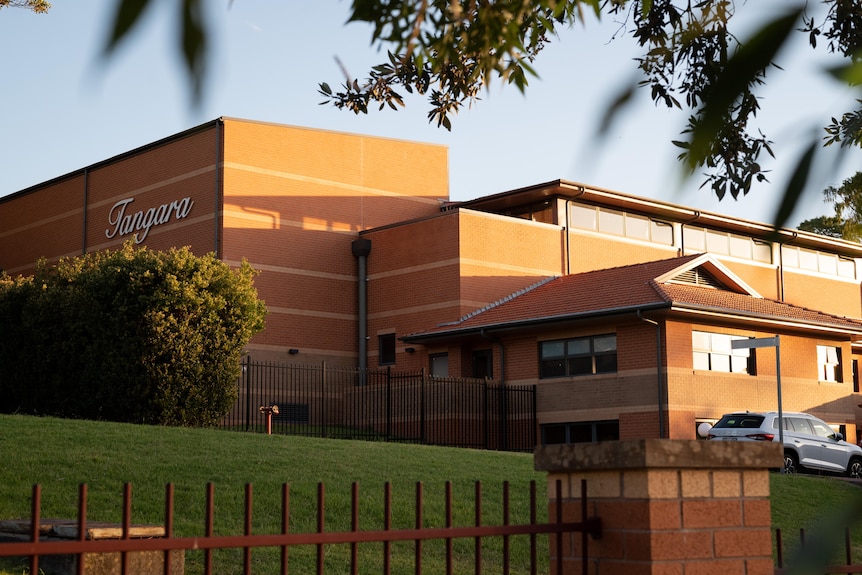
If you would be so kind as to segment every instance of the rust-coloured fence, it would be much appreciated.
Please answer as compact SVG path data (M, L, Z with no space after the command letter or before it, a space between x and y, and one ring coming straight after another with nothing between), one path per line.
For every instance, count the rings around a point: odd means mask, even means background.
M37 484L33 489L29 535L24 541L0 543L0 557L30 556L30 573L39 573L40 557L62 555L77 556L77 573L83 573L83 554L120 554L122 575L130 573L129 556L137 552L164 552L162 564L164 575L171 575L175 550L202 550L204 554L203 572L208 575L213 572L213 549L241 549L243 554L243 574L252 574L252 550L265 547L280 549L279 573L288 574L290 549L299 546L313 546L316 550L316 574L324 574L324 550L332 545L345 545L350 547L350 574L359 573L358 546L365 544L382 544L382 573L391 574L392 546L394 542L412 542L414 547L413 573L423 574L423 541L440 540L446 543L442 569L435 565L435 572L453 573L453 540L472 539L474 573L483 573L482 541L489 537L502 539L502 565L489 566L495 572L509 574L509 546L511 537L528 537L530 542L530 573L537 573L537 554L550 552L537 550L537 536L543 534L554 537L557 556L550 561L559 575L563 573L563 536L568 533L580 533L583 556L583 573L587 572L587 546L589 536L598 537L601 533L601 520L588 515L585 480L581 482L581 517L586 519L580 522L564 522L562 515L562 482L556 481L556 516L544 524L537 521L536 483L530 483L530 521L525 524L510 524L508 483L503 483L502 517L499 525L482 525L481 483L475 483L475 526L453 526L451 483L446 484L444 525L427 527L423 515L422 483L416 483L415 512L415 529L392 529L392 491L388 482L384 488L384 510L382 523L379 530L359 530L359 487L353 483L351 498L351 531L327 533L324 522L325 492L323 484L317 486L317 530L310 533L290 533L290 490L287 484L282 485L281 528L280 533L252 534L253 489L250 484L245 487L244 533L232 535L214 535L215 512L213 483L207 485L204 536L177 536L174 532L174 491L171 483L166 486L164 538L132 538L132 507L131 484L124 488L122 521L120 538L95 540L87 538L87 486L80 486L77 525L74 538L65 541L47 540L40 536L41 516L41 489Z
M834 563L826 558L823 549L816 549L812 546L810 550L805 553L806 558L813 559L811 569L802 568L798 565L786 566L783 536L781 529L775 529L775 575L783 575L791 573L816 573L824 575L862 573L862 564L854 563L853 552L851 543L850 528L846 527L843 531L843 564ZM799 543L803 549L806 545L806 529L799 529ZM834 547L838 542L835 541L820 541L814 545L822 545L826 543ZM820 568L816 563L828 562L829 566Z
M389 368L361 370L343 366L290 364L256 361L247 356L243 363L237 402L223 421L222 427L245 430L263 430L267 421L259 408L275 405L279 408L271 422L271 432L320 437L396 441L445 446L508 451L532 452L537 442L535 385L515 386L477 379L428 376L425 371L399 372Z

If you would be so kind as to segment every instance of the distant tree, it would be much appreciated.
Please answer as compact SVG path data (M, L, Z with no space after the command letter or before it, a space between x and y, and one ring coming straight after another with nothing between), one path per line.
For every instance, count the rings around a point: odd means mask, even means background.
M36 13L47 13L51 6L51 4L45 0L0 0L0 9L8 7L21 7L29 9Z
M843 227L843 223L840 219L833 216L819 216L799 223L798 229L826 236L838 238L842 238Z
M823 216L802 222L798 228L808 231L817 231L813 228L823 225L824 231L832 230L838 233L824 233L851 241L859 241L862 236L862 172L857 172L856 174L844 180L839 187L829 187L823 191L825 201L833 205L834 209L834 216ZM822 230L815 233L823 233Z
M217 423L235 402L242 350L252 336L264 327L265 308L251 282L255 273L246 262L235 270L211 255L197 257L188 248L159 252L126 244L120 250L99 252L60 261L53 269L42 265L34 278L5 278L0 284L0 318L5 328L0 334L0 364L16 368L0 371L0 410L119 421L171 425L205 426Z

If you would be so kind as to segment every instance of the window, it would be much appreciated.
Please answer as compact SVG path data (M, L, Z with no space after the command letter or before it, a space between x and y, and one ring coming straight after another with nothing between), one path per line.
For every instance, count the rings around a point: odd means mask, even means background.
M540 342L540 378L547 378L604 373L612 373L617 371L617 357L616 334L601 335L563 340Z
M859 382L858 361L857 359L853 359L851 363L852 374L853 390L854 392L858 393L860 390Z
M841 349L837 347L817 345L817 356L819 369L818 378L820 381L843 382L841 363Z
M698 331L692 331L693 370L714 371L729 373L746 373L750 375L756 375L756 357L753 349L732 349L731 344L733 340L747 339L747 337Z
M749 236L714 230L689 225L684 227L684 235L685 249L687 253L702 252L733 256L738 258L768 263L772 263L772 244L759 240L755 240Z
M383 334L378 336L379 365L391 365L396 363L396 336L394 332L389 334Z
M673 228L672 224L658 220L653 220L648 217L610 209L596 207L573 203L569 208L569 222L572 227L596 231L646 241L668 245L673 245Z
M623 212L605 209L599 209L599 231L617 235L625 235L624 215Z
M831 253L784 245L782 249L782 260L784 267L793 268L817 272L830 275L854 279L856 278L856 263L854 259L847 258Z
M449 373L448 358L448 353L443 353L439 354L434 354L429 356L430 370L430 375L434 377L448 377Z
M472 378L487 379L493 378L493 371L492 352L489 348L484 350L477 350L472 353Z
M542 425L542 445L559 444L582 443L617 440L619 439L619 420L609 420L605 421L577 422Z

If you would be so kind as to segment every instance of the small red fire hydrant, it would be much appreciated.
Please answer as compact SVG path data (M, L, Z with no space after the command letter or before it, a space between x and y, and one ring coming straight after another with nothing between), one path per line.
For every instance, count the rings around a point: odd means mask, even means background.
M272 432L272 416L279 413L278 404L274 404L270 406L260 406L258 410L266 416L266 434L271 436Z

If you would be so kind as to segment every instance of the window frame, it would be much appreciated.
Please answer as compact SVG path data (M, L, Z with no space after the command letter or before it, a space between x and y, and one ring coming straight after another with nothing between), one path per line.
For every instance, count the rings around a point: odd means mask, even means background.
M618 357L617 336L615 332L553 340L540 341L538 346L539 364L539 379L545 379L568 377L576 377L617 373L618 369ZM613 337L613 350L602 349L596 352L596 341ZM562 354L548 355L545 351L552 345L562 345ZM577 352L574 348L583 343L589 343L589 352ZM578 365L583 365L585 359L589 359L590 371L585 371L577 368ZM612 356L613 369L606 369L605 361L609 361ZM558 362L557 369L551 369L551 362Z
M542 445L589 443L593 443L601 441L608 441L619 440L619 418L610 420L602 420L571 422L549 423L541 425L540 432L540 440ZM548 436L556 430L556 435L562 435L563 441L548 442ZM582 437L588 429L590 436L590 441L575 441L578 437Z
M833 383L843 383L843 371L842 350L840 346L818 344L816 347L817 352L818 372L818 381ZM830 351L834 351L834 363L830 357Z
M756 364L756 350L747 348L734 350L731 346L731 341L750 339L744 336L692 329L692 369L698 371L707 371L716 373L757 376ZM709 348L699 347L696 339L697 335L708 336ZM740 365L740 361L734 362L734 358L745 358L745 370L735 369L735 367ZM697 357L705 357L707 362L706 366L697 361ZM726 363L728 369L721 369L724 363L724 358L727 358Z
M429 375L432 377L449 377L449 364L448 362L449 356L448 352L442 352L436 353L429 354ZM446 373L441 375L441 374L436 373L435 366L441 367L435 363L443 359L445 359L445 365Z
M378 362L379 366L392 365L396 364L396 347L397 341L395 332L378 335Z

